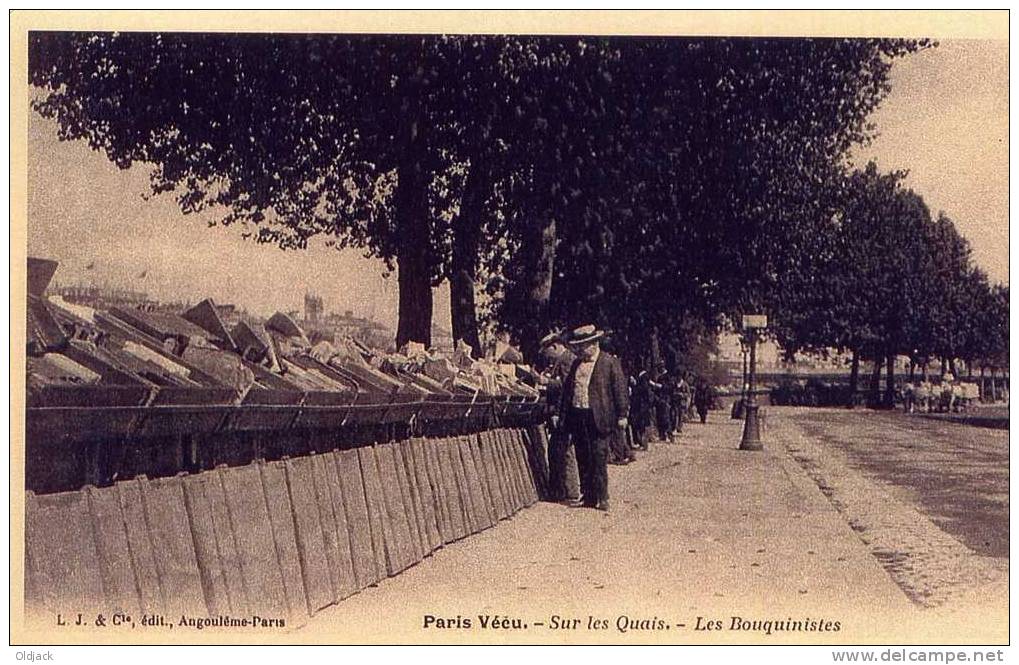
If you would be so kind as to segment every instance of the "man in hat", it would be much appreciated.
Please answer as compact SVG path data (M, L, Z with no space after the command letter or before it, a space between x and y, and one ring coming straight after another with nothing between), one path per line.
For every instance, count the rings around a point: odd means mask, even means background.
M629 400L626 377L618 358L600 349L599 340L605 334L589 324L574 329L565 341L578 355L565 382L562 397L562 412L576 451L584 505L607 511L609 507L607 460L612 439L628 427Z
M545 367L542 373L542 382L547 391L548 419L550 438L548 455L551 499L566 502L572 506L580 503L579 477L574 447L565 426L565 421L561 412L563 384L571 369L576 357L564 344L560 332L554 331L545 336L539 343Z

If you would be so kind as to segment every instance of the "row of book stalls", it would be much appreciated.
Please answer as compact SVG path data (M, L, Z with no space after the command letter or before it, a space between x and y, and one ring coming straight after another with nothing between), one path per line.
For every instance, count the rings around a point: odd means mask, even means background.
M348 338L312 343L292 317L278 312L263 324L241 321L228 328L215 304L208 298L180 313L143 307L114 307L103 311L45 293L59 265L52 260L28 259L26 439L26 486L38 493L105 485L141 474L152 477L296 456L337 447L349 448L402 439L412 435L463 434L497 426L525 426L539 421L544 405L525 368L472 359L469 347L442 354L412 343L395 353L381 353Z
M525 368L471 359L470 348L441 355L410 343L398 353L375 352L347 338L312 343L290 315L277 314L261 325L245 320L227 326L211 299L178 312L146 307L93 308L45 293L58 265L51 260L29 259L25 476L25 609L30 625L53 629L55 617L87 613L109 616L185 616L214 632L226 617L273 617L274 625L288 629L304 624L311 616L430 557L435 551L502 522L547 494L547 436L543 428L544 404Z

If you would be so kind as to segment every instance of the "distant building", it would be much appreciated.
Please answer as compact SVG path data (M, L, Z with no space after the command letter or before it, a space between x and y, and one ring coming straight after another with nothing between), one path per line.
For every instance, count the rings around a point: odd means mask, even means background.
M324 303L322 297L311 293L306 293L304 297L305 321L312 323L318 323L323 318L324 312Z
M717 354L714 360L725 363L742 363L743 351L739 334L734 332L724 332L718 335ZM782 352L776 343L766 340L759 340L756 356L759 367L773 367L779 364Z
M315 311L315 319L306 316L301 324L309 338L333 341L339 338L349 337L355 339L369 347L381 350L387 350L392 347L394 334L385 326L370 319L354 316L353 311L348 310L341 314L333 312L325 313L317 309L317 305L307 308L310 299L306 298L306 314L311 311ZM317 299L320 304L322 299Z
M216 304L216 309L219 316L227 328L231 330L239 323L243 321L250 324L257 323L265 323L263 318L253 315L243 308L239 308L234 304Z
M779 373L803 376L817 375L848 374L852 359L851 352L841 352L833 348L826 349L823 353L796 352L791 360L786 358L785 353L779 345L769 340L758 341L757 356L757 367L760 372ZM718 352L714 360L727 368L732 376L739 376L742 371L743 353L738 332L723 332L718 339ZM897 356L895 360L895 371L900 374L909 372L909 358L905 356ZM860 374L868 373L873 365L872 360L860 363Z

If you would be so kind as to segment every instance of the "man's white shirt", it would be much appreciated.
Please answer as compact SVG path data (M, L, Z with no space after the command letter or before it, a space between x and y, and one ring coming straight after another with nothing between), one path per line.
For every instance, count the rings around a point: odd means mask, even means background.
M595 352L590 359L581 359L576 371L574 385L574 390L571 400L571 404L574 408L583 409L590 409L589 396L589 387L595 364L600 354L600 348L596 348Z

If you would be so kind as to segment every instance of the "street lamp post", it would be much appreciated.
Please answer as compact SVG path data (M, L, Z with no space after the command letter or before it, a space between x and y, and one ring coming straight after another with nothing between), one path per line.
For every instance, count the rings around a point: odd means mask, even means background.
M742 359L741 390L741 395L742 399L746 400L746 391L748 383L748 354L747 341L741 336L740 342Z
M743 327L749 334L749 373L747 397L745 405L745 418L740 450L753 451L763 450L763 445L760 434L760 426L758 410L759 406L756 402L756 351L758 331L767 327L767 317L763 315L743 315Z

